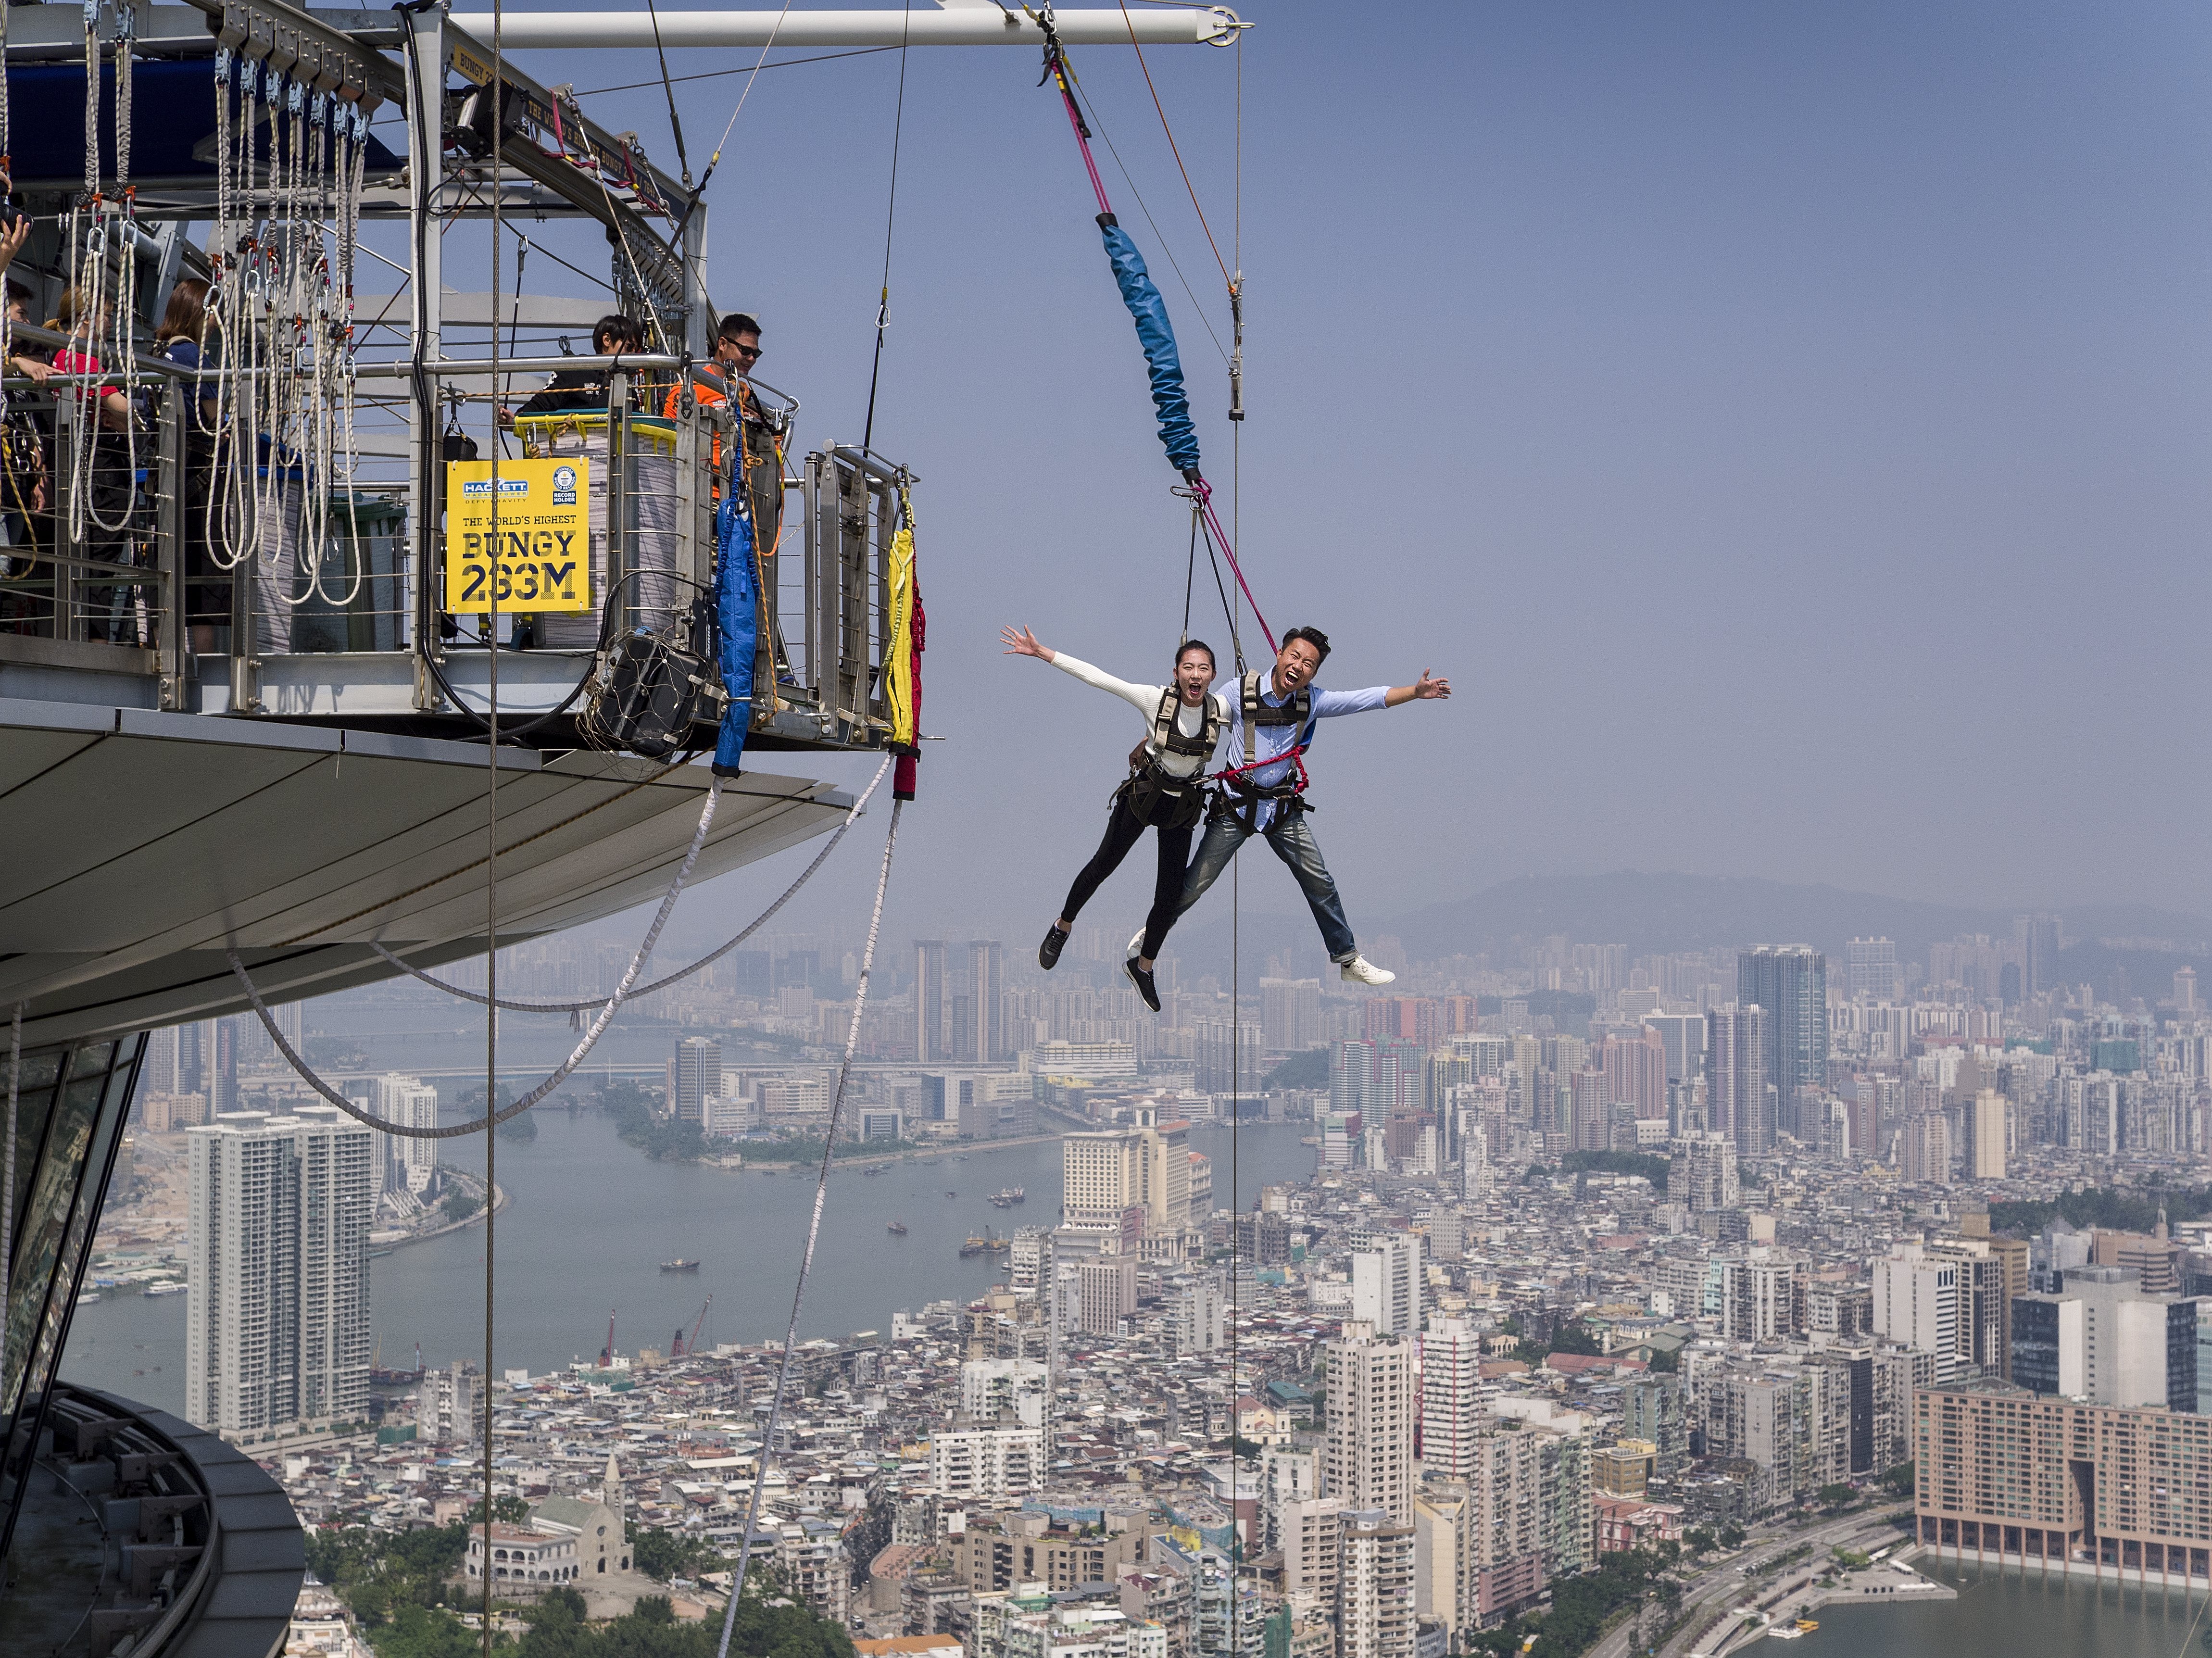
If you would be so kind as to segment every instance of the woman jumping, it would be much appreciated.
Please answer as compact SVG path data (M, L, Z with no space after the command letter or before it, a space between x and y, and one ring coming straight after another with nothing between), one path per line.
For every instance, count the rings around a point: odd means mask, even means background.
M1158 832L1158 864L1154 897L1137 955L1125 961L1125 969L1149 1008L1161 1009L1153 973L1157 951L1176 917L1194 833L1204 814L1206 775L1230 713L1225 700L1208 694L1217 671L1212 649L1200 641L1187 641L1176 651L1172 684L1132 684L1040 643L1029 629L1002 629L1006 653L1035 657L1134 705L1150 723L1149 735L1130 758L1132 774L1115 793L1109 825L1097 850L1073 882L1060 915L1049 927L1039 949L1039 964L1048 971L1055 966L1079 911L1150 827Z

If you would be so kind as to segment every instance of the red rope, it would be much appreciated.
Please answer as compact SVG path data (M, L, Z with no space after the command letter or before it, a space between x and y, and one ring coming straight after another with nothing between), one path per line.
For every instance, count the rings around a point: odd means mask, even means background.
M1297 775L1297 789L1301 793L1308 786L1309 779L1301 757L1309 745L1300 743L1284 753L1261 760L1255 760L1210 774L1209 780L1225 781L1256 769L1287 760L1292 763Z

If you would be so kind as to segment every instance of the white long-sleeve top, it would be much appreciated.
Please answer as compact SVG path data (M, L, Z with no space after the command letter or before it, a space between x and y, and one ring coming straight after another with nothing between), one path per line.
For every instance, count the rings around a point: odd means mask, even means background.
M1203 764L1196 756L1179 755L1162 750L1151 738L1163 698L1170 688L1158 684L1139 684L1120 680L1061 650L1053 657L1053 664L1083 683L1120 697L1139 709L1146 726L1146 753L1164 774L1180 779L1197 775ZM1197 738L1202 731L1206 712L1202 707L1186 703L1177 698L1176 728L1186 738ZM1218 718L1225 722L1234 717L1227 698L1214 694L1209 697Z

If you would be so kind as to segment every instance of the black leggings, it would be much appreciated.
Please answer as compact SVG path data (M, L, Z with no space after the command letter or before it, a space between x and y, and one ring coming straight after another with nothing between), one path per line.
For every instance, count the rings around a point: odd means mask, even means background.
M1073 881L1060 917L1071 924L1104 880L1115 872L1148 827L1158 828L1158 860L1153 902L1147 916L1139 955L1152 960L1176 920L1195 825L1175 826L1171 822L1180 801L1164 795L1158 796L1147 817L1141 818L1129 807L1125 796L1117 794L1105 834L1096 853Z

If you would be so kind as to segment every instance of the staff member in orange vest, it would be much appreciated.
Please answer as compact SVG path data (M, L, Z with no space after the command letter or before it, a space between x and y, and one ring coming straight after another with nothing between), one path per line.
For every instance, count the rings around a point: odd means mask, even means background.
M762 355L759 323L750 316L738 312L721 319L709 363L737 392L740 418L749 428L759 428L764 436L769 434L753 393L744 380ZM698 404L712 405L726 402L727 395L720 385L705 380L695 379L691 388ZM663 415L672 421L680 417L683 386L672 385L664 402ZM757 461L751 429L747 430L746 456L749 465ZM715 472L720 476L720 434L715 434L713 459ZM758 446L772 452L773 441ZM761 549L764 554L774 552L772 544Z

